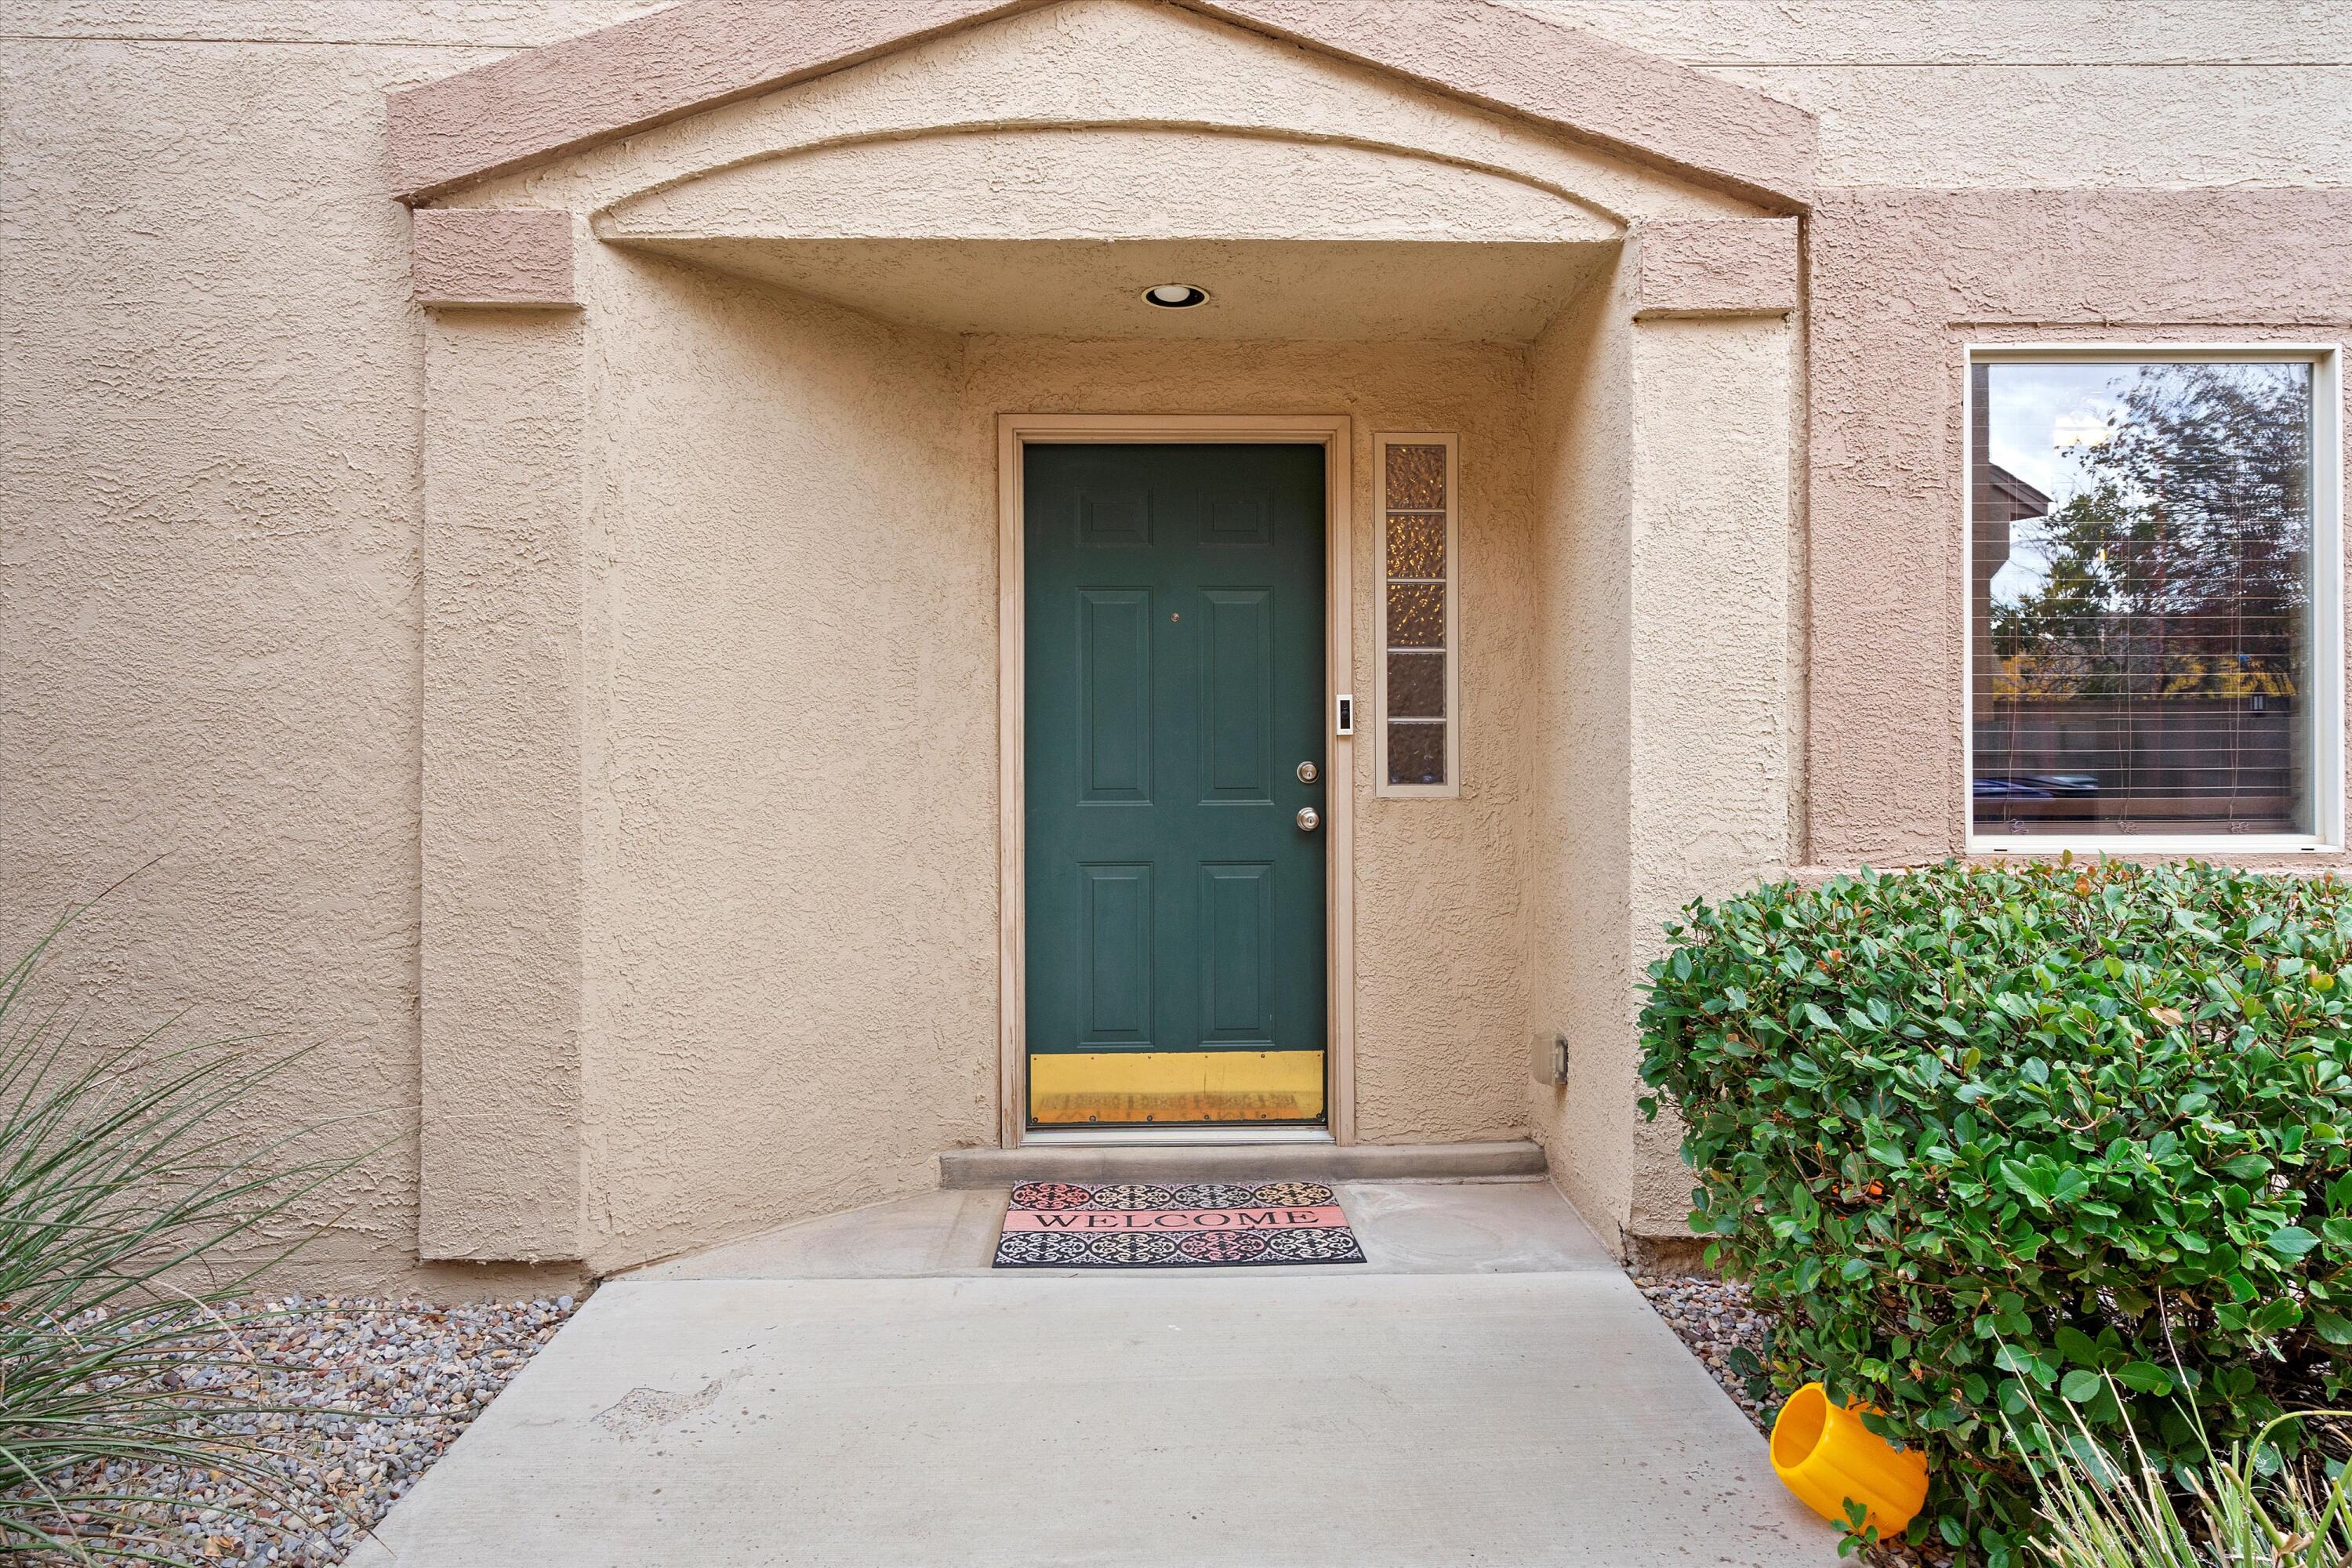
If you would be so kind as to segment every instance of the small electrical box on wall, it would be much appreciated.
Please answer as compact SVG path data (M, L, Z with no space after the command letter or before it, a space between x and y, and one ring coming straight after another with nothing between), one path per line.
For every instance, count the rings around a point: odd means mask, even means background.
M1336 735L1343 737L1353 736L1355 725L1355 700L1352 695L1344 694L1338 696L1336 709Z
M1538 1034L1532 1040L1530 1065L1531 1079L1539 1083L1563 1085L1568 1079L1570 1044L1565 1035Z

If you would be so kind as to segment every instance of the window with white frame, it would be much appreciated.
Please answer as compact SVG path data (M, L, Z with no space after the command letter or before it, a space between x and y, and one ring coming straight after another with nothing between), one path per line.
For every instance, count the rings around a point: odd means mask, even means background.
M2260 842L2304 847L2336 841L2341 749L2333 355L2325 350L2109 348L1974 350L1969 359L1969 652L1971 837L1982 848L2052 847L2064 838Z
M1458 507L1457 440L1449 434L1376 434L1374 440L1383 537L1382 655L1379 674L1380 795L1399 797L1458 795L1460 744L1457 512Z

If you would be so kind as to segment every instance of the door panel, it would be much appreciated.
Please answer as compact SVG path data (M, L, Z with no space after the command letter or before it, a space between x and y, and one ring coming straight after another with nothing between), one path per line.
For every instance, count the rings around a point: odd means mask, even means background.
M1202 635L1205 656L1202 696L1206 801L1266 802L1272 795L1271 748L1275 702L1272 661L1272 595L1267 590L1208 590L1204 595L1207 618Z
M1149 501L1141 489L1096 487L1080 490L1077 495L1078 544L1088 547L1148 546L1150 542Z
M1268 863L1229 863L1203 866L1201 872L1200 1010L1204 1042L1271 1046L1276 1005L1271 984L1275 969L1275 868Z
M1089 1047L1149 1045L1152 1034L1153 868L1147 864L1083 865L1085 924L1086 1042Z
M1078 729L1080 799L1091 803L1148 804L1150 798L1152 710L1150 595L1147 590L1083 589L1078 608Z
M1079 445L1025 447L1025 1024L1035 1124L1128 1124L1320 1121L1326 1023L1324 837L1297 826L1300 807L1324 808L1324 783L1297 777L1302 761L1328 774L1324 731L1324 455L1318 446Z

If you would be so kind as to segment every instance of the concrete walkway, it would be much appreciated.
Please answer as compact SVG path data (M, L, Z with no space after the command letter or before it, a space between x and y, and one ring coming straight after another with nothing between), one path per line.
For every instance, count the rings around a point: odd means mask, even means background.
M1737 1565L1834 1564L1834 1535L1778 1487L1757 1434L1664 1327L1547 1182L1341 1186L1370 1266L990 1273L1002 1193L945 1192L789 1228L606 1283L349 1561L358 1568L732 1568L736 1565L1103 1565L1107 1568L1366 1568L1476 1564Z

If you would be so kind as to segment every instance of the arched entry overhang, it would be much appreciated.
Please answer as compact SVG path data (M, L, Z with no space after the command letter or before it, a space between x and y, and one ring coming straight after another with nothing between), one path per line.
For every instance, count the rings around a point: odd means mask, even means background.
M1611 573L1664 593L1668 559L1643 563L1636 516L1739 519L1736 554L1786 538L1787 500L1711 513L1693 498L1750 489L1789 426L1797 222L1810 181L1811 120L1785 105L1493 5L799 4L690 3L394 97L393 178L415 212L417 296L427 314L423 1253L429 1258L583 1257L606 1266L885 1194L925 1179L932 1150L1002 1135L997 1074L973 1039L998 1036L994 769L909 789L885 758L988 756L993 561L966 554L993 451L972 438L973 380L1057 401L1116 363L1154 408L1209 413L1244 396L1293 413L1375 406L1348 378L1405 379L1404 344L1500 344L1501 359L1444 350L1547 419L1540 439L1617 474L1611 500L1518 438L1514 526L1531 538L1545 511L1612 507ZM660 953L664 931L758 900L727 839L811 861L810 844L774 826L788 814L871 824L812 858L866 898L797 960L824 984L778 993L739 952ZM927 651L865 645L816 598L735 602L742 580L696 575L761 539L690 532L797 485L817 509L896 521L826 567L887 602L878 632L961 628ZM805 1061L829 1039L882 1051L915 1037L919 1105L759 1059L761 1018ZM825 739L812 757L769 761L765 816L738 823L722 695ZM1394 1074L1332 1114L1339 1135L1411 1136L1417 1098L1448 1089L1397 1055ZM816 627L758 692L716 690L704 679L753 622ZM1135 343L1072 367L1059 389L948 342ZM1706 607L1704 645L1747 670L1788 619L1771 595L1731 616ZM1216 358L1218 342L1391 346L1252 353L1318 369L1327 402ZM811 668L880 740L870 748L773 688L819 642ZM1693 408L1763 443L1758 464L1690 467ZM1209 280L1218 308L1178 318L1138 309L1138 283L1166 275ZM1577 918L1622 933L1642 900L1636 868ZM743 279L846 313L772 320L728 280ZM898 887L877 845L896 836L950 869ZM1687 379L1727 363L1766 374L1694 405ZM1525 1040L1526 1001L1496 1004L1485 1035ZM751 376L785 424L740 424ZM1657 830L1626 800L1607 830L1630 843ZM1374 998L1395 1038L1410 1033L1410 1005ZM1389 872L1451 851L1396 843ZM656 637L640 616L684 582ZM694 1054L703 1037L738 1042L724 1060ZM917 525L933 512L960 520L926 542ZM698 616L730 647L693 647ZM1678 499L1643 484L1679 468ZM1150 343L1190 356L1148 369ZM1630 717L1611 744L1640 752Z

